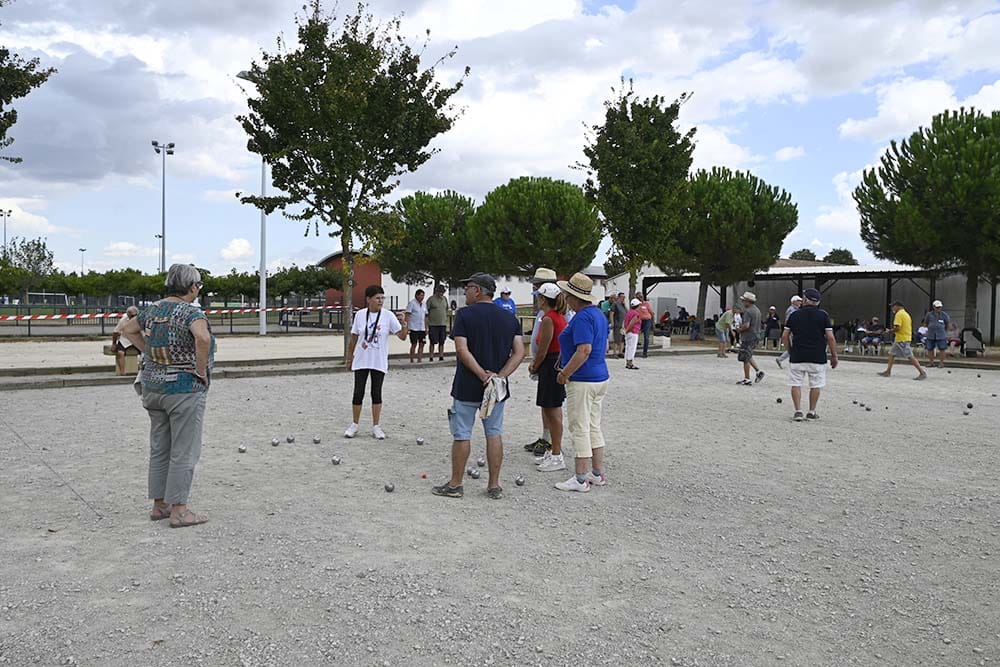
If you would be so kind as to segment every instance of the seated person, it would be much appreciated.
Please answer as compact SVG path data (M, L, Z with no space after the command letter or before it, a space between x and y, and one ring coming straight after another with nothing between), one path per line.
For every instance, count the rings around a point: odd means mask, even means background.
M881 344L885 329L880 323L878 317L873 317L871 321L865 328L865 335L861 341L863 350Z
M657 325L656 324L656 329L665 331L670 332L672 324L672 322L669 310L664 312L661 316Z
M961 356L960 355L962 344L960 331L957 324L953 320L947 325L946 335L948 347L948 353L953 357Z

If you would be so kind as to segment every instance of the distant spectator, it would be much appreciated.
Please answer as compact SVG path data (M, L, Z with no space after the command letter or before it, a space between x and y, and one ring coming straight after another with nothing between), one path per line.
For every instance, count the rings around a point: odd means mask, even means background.
M631 307L627 312L623 326L625 341L625 360L627 369L638 369L634 364L642 321L638 309L642 303L637 297L630 302Z
M877 346L881 344L885 329L880 322L878 317L874 317L866 327L865 334L861 341L863 352L873 346Z
M439 360L444 360L444 346L447 335L449 305L444 295L446 288L438 283L434 290L434 294L427 299L427 321L430 344L429 353L432 361L437 345Z
M737 383L747 386L761 382L766 374L758 367L754 358L754 352L760 341L761 323L761 314L756 305L756 295L746 290L740 298L743 306L742 323L739 329L740 339L740 347L738 358L743 364L744 379ZM750 371L751 367L755 372L755 379L750 381Z
M661 316L657 325L656 324L656 329L666 332L666 336L670 336L672 321L670 311L666 310Z
M625 300L626 298L624 292L618 292L612 305L612 325L613 343L612 348L613 356L617 358L624 358L624 321L628 310Z
M733 320L733 313L731 309L727 307L722 315L716 322L716 333L718 341L717 358L727 358L726 350L730 342L731 331Z
M115 353L116 367L116 375L121 376L125 374L125 359L128 349L134 347L127 337L122 336L122 332L126 324L132 319L138 315L138 308L135 306L129 306L124 314L120 319L115 328L112 335L112 347Z
M773 343L773 348L777 350L780 346L781 336L782 332L780 320L775 306L770 306L768 310L768 314L764 321L765 341L765 350L768 342Z
M424 302L425 291L419 288L415 293L414 298L408 304L406 308L406 320L408 325L410 342L409 357L409 362L414 363L415 354L418 363L422 363L422 360L426 338L426 332L427 306Z
M786 308L784 322L786 326L790 316L800 308L803 300L801 296L797 295L793 295L790 299L790 305ZM776 362L780 369L782 367L782 363L788 360L789 356L790 356L786 345L786 349L776 358Z
M506 310L513 315L517 316L517 306L513 299L510 298L511 291L509 287L503 287L500 292L500 296L493 301L493 303Z
M652 329L654 313L652 306L645 298L641 292L637 292L635 298L639 299L641 303L637 309L641 322L641 330L643 341L643 358L648 357L648 350Z
M944 354L948 347L948 327L951 323L951 319L947 312L943 311L943 304L939 299L932 302L932 308L924 317L923 324L927 329L924 345L928 355L928 367L943 367ZM938 358L935 363L935 353Z
M925 380L927 375L912 351L911 342L913 337L912 320L900 301L895 301L890 305L894 314L893 323L893 331L895 335L895 339L889 353L888 364L885 370L878 373L882 377L890 377L896 356L908 360L918 372L916 380Z
M949 354L953 357L959 357L962 344L960 331L958 325L952 320L947 327L947 334L946 332Z

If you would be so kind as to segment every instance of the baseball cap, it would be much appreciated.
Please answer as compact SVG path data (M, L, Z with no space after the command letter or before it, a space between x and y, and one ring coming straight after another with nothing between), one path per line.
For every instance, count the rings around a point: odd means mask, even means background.
M818 289L812 288L808 288L803 291L803 295L804 299L815 302L820 302L822 298L822 293Z
M545 283L540 286L536 292L538 294L552 299L557 298L561 291L555 283Z
M943 307L943 303L939 300L935 300L932 304L932 307L939 308L939 307Z
M795 303L803 300L801 296L797 295L793 295L790 299L790 303L794 304Z
M633 298L630 303L631 306L636 306L641 305L642 302L638 299L637 298Z
M491 275L479 272L474 274L471 276L460 281L462 285L473 284L478 286L488 293L495 293L496 289L496 281Z
M503 286L500 290L501 295L502 294L509 294L511 293L511 289L507 286Z

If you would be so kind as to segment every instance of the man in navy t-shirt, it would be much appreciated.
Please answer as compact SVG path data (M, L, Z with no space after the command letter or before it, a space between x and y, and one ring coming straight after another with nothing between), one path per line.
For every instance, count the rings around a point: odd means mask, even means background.
M483 401L487 385L492 383L494 377L507 378L519 365L525 354L519 323L511 313L491 302L496 289L495 280L487 274L477 273L464 281L467 306L457 311L452 331L458 360L451 392L454 401L448 415L453 438L451 479L443 485L433 487L432 492L436 495L459 498L463 495L462 479L470 451L472 429ZM492 500L502 498L499 476L503 457L502 435L504 402L497 402L482 423L486 434L489 475L487 494Z
M809 288L804 291L802 306L788 317L784 327L782 341L790 353L789 384L795 411L793 417L794 421L815 420L819 418L816 409L821 390L825 386L827 362L826 350L830 350L830 368L836 368L838 364L836 345L831 321L827 312L818 307L822 296L818 289ZM801 409L801 388L807 384L810 390L808 412L804 418Z

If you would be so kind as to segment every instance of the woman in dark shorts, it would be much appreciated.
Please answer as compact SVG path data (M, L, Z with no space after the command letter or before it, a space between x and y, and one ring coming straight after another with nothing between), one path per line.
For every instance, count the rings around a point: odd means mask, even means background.
M562 407L566 396L565 387L556 381L557 372L556 368L560 351L558 337L566 326L566 302L561 290L553 283L545 283L539 287L537 300L539 308L543 313L538 330L535 334L537 354L532 360L528 372L537 375L538 382L536 404L541 408L545 427L551 434L551 449L535 459L539 472L554 472L566 469L561 449L563 426Z

